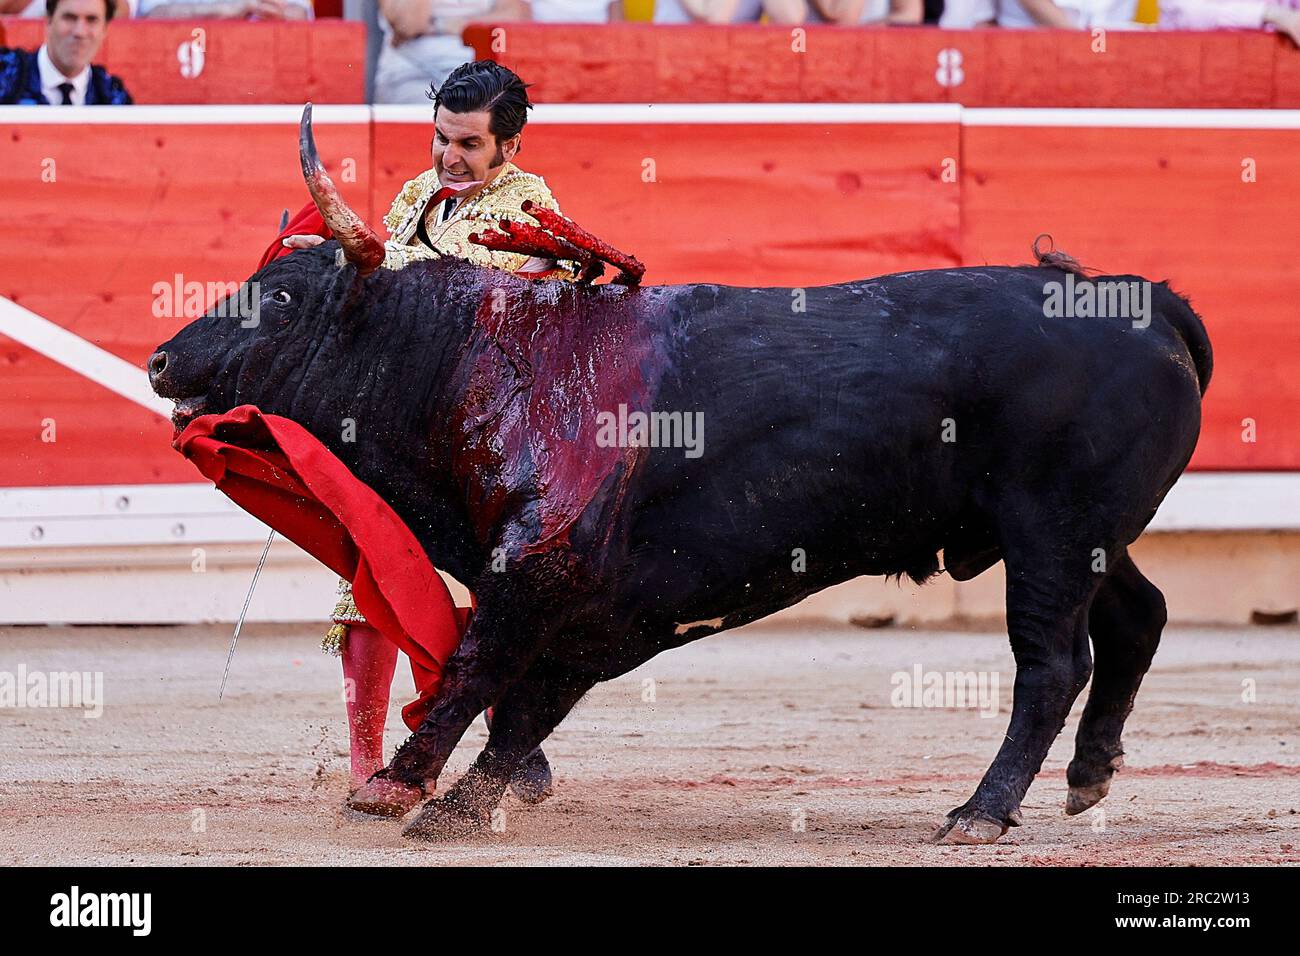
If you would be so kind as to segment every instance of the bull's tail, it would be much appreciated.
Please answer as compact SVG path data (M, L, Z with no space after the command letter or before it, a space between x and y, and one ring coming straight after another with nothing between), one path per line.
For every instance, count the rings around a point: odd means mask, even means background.
M1181 336L1189 351L1199 379L1201 395L1204 395L1211 378L1213 367L1213 358L1211 345L1205 326L1186 298L1170 289L1166 281L1153 285L1153 303Z

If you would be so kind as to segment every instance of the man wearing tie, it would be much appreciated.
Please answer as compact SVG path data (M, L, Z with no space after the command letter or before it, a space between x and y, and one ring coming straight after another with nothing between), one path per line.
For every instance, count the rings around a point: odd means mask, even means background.
M132 99L120 79L107 73L103 67L90 64L102 45L119 0L46 0L46 42L35 52L0 48L0 105L120 105L132 103Z

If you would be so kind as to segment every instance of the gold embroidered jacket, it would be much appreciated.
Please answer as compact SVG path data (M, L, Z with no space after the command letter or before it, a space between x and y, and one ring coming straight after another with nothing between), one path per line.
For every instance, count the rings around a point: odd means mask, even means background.
M398 194L384 220L391 237L386 243L387 255L384 265L389 268L400 268L413 261L444 255L459 257L483 266L514 273L528 261L529 255L491 250L470 241L468 235L491 228L504 219L537 225L522 209L523 201L530 200L542 207L559 212L559 206L542 177L521 170L512 163L506 163L500 173L476 195L459 203L445 222L438 224L438 207L430 207L430 200L440 186L436 170L430 169L406 183ZM417 237L417 228L423 212L427 234L434 245L432 250ZM556 278L576 279L575 263L560 261L557 265L565 274Z

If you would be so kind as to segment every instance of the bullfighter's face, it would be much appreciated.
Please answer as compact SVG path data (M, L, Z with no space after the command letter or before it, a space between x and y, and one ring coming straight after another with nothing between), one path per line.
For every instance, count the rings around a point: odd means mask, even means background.
M107 32L107 5L105 0L60 0L46 26L46 47L51 60L59 71L69 78L76 76L89 65L97 54Z
M442 186L461 185L476 182L488 183L499 174L504 164L512 159L518 149L521 133L500 142L490 130L491 115L489 111L457 113L441 107L435 112L435 133L432 146L432 158Z
M242 404L254 404L271 413L287 414L305 391L313 387L311 379L324 375L333 355L340 352L337 329L334 322L356 270L334 264L339 251L332 244L299 252L273 261L154 351L147 364L151 386L158 395L177 401L172 422L181 429L198 415L224 412Z

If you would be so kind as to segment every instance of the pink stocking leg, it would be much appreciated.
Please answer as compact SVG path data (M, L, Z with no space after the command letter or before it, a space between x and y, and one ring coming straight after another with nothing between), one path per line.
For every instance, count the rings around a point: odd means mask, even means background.
M351 788L355 789L363 785L373 773L385 765L383 751L385 726L392 682L394 677L399 649L371 626L364 624L350 624L346 639L342 643L342 661L349 726L351 766Z

